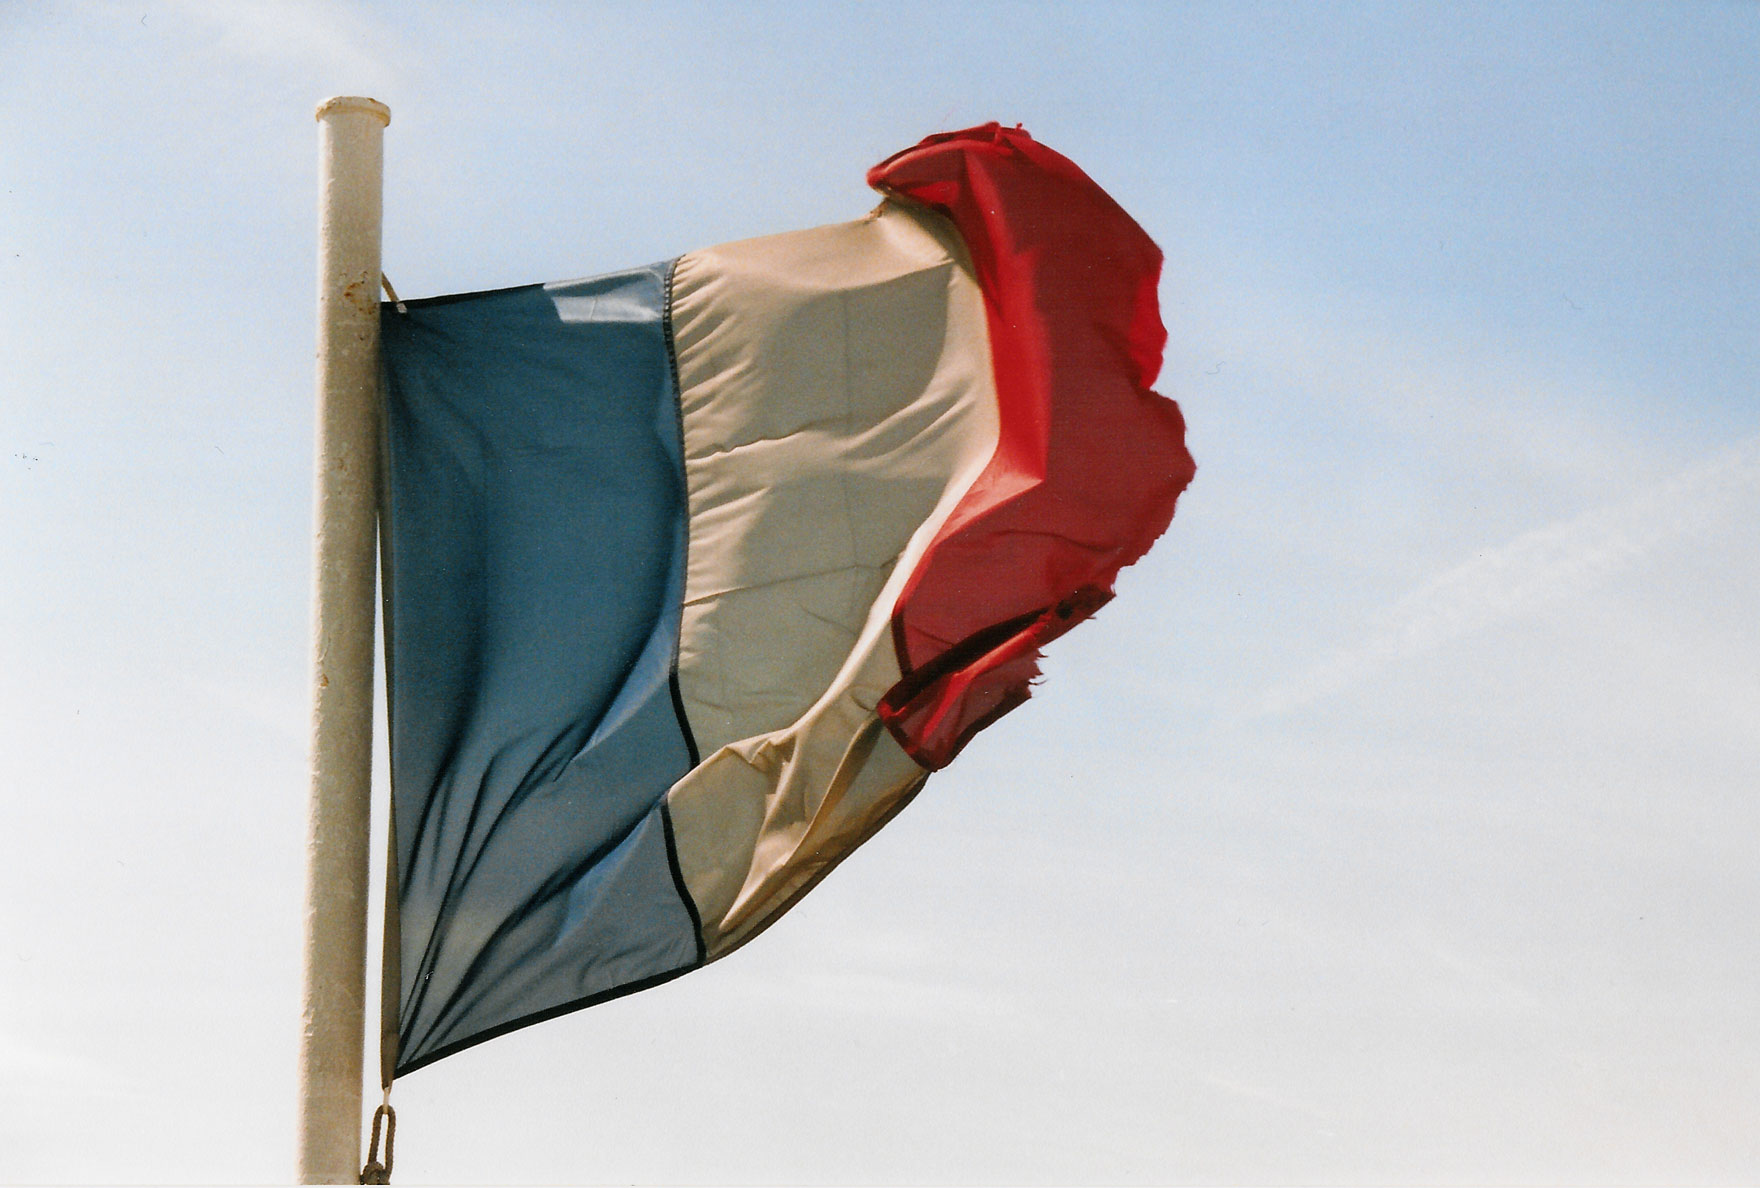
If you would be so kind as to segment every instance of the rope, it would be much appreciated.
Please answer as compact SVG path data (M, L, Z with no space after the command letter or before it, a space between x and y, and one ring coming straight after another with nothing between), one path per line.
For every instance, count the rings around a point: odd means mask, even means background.
M407 307L399 298L387 275L382 272L381 277L383 289L399 313L407 313Z
M392 1168L396 1125L395 1111L389 1104L389 1088L384 1095L386 1099L375 1111L373 1116L368 1159L359 1176L358 1183L364 1185L389 1185ZM382 1122L385 1126L385 1159L382 1165L377 1158Z

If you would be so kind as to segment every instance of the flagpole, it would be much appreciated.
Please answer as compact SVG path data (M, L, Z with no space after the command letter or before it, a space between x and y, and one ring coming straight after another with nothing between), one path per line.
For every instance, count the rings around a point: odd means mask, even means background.
M373 715L375 548L378 452L379 308L383 129L389 124L389 108L367 97L334 97L315 113L320 130L316 465L315 470L311 783L308 832L300 1057L298 1178L301 1183L355 1183L360 1167L368 885L368 845Z

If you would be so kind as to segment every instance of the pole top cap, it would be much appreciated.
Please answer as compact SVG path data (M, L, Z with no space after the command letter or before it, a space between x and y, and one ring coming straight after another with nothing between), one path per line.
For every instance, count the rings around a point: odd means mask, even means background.
M382 103L369 97L353 96L338 96L327 99L319 105L315 113L315 118L320 122L333 115L356 112L370 114L379 120L382 126L388 126L390 119L390 109Z

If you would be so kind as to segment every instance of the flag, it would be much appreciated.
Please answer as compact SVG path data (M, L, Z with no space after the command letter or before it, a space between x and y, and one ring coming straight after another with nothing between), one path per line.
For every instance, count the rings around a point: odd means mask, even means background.
M385 588L396 893L386 961L398 1074L523 1025L655 984L725 955L760 932L899 810L984 727L1025 700L1040 648L1108 601L1115 577L1163 532L1193 471L1178 407L1150 390L1166 342L1155 295L1162 255L1140 227L1075 165L1018 130L991 125L929 138L869 171L882 204L858 221L725 245L593 279L412 301L381 310L386 397Z

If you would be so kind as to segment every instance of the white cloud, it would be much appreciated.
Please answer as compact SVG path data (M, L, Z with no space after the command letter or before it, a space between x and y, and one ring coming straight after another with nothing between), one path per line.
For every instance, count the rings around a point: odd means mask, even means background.
M326 0L171 0L172 6L191 19L218 32L222 49L250 63L271 63L319 70L327 83L354 90L386 92L395 87L396 71L374 51L382 36L359 12Z
M15 1036L0 1033L0 1080L20 1101L45 1097L110 1098L141 1093L146 1087L135 1078L126 1076L107 1064L79 1053L53 1050L29 1043Z
M1607 476L1638 464L1666 442L1653 427L1641 436L1607 410L1633 401L1624 377L1557 357L1536 357L1529 346L1451 306L1415 307L1366 293L1314 288L1286 276L1276 260L1255 259L1238 270L1255 281L1248 290L1217 283L1194 289L1168 318L1176 325L1163 390L1200 410L1207 401L1221 399L1232 416L1249 393L1276 394L1278 415L1349 422L1351 443L1388 439L1404 449L1444 446L1452 458L1472 461L1473 469L1557 485L1585 497L1603 489ZM1200 447L1206 422L1193 420Z
M1582 596L1668 542L1713 536L1749 522L1760 487L1760 439L1757 435L1717 452L1669 479L1641 489L1636 495L1525 533L1501 547L1487 550L1427 581L1388 609L1383 626L1360 646L1336 652L1319 665L1267 691L1250 717L1291 711L1347 687L1393 663L1423 655L1467 634Z

